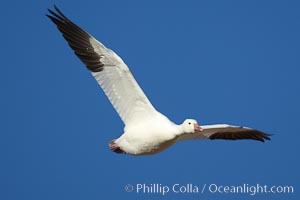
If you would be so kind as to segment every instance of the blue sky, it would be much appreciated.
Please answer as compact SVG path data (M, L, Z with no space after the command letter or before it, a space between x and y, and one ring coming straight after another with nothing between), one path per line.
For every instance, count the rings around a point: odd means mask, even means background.
M276 186L291 185L296 191L292 194L256 194L255 199L299 199L299 163L300 69L300 38L300 3L296 1L150 1L87 1L53 1L19 2L9 1L3 2L0 21L2 26L1 37L1 72L0 77L1 96L0 183L0 199L12 200L19 199L81 199L98 200L107 197L111 199L162 199L162 194L127 193L123 188L128 184L159 184L171 186L177 183L183 185L190 183L201 188L204 184L239 185L243 184ZM187 117L197 118L200 124L226 123L251 127L274 134L270 142L263 143L252 141L190 141L179 143L158 155L141 157L114 154L109 151L107 143L122 134L123 124L100 88L81 62L74 55L54 25L44 16L54 3L71 19L121 56L130 68L139 83L155 107L176 123L180 123ZM254 199L250 194L213 194L207 191L203 194L182 194L168 193L163 199Z

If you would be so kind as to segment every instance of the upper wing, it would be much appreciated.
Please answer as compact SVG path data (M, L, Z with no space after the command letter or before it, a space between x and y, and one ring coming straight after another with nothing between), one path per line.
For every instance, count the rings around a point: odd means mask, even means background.
M61 33L75 53L91 72L94 77L102 88L123 121L126 125L136 119L140 119L144 117L147 112L147 115L151 114L155 109L150 102L134 78L127 66L120 57L111 50L107 48L88 33L69 20L55 5L54 7L57 13L49 9L48 9L51 15L47 15L57 26Z
M270 138L271 134L267 134L257 130L246 127L228 125L226 124L219 124L215 125L207 125L201 126L203 130L203 131L191 134L185 134L179 137L178 140L179 141L190 139L210 139L212 140L217 139L234 140L245 139L249 139L256 140L264 142L266 140L270 140Z

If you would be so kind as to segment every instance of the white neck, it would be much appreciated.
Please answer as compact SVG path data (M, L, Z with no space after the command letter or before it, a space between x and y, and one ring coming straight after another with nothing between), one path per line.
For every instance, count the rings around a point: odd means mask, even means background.
M179 136L185 134L183 126L183 124L178 125L176 124L175 123L176 129L176 134L174 135Z

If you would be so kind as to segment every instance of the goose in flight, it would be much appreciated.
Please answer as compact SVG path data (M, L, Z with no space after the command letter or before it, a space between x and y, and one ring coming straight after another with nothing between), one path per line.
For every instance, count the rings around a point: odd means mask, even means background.
M70 20L54 5L55 11L48 9L49 14L45 15L55 24L74 52L86 66L103 90L125 125L124 132L120 137L109 142L109 148L113 151L117 153L136 155L149 155L159 153L177 142L192 139L219 139L232 140L249 139L261 141L269 140L271 135L251 128L224 124L208 125L199 126L196 120L192 119L186 119L182 124L178 125L169 120L167 117L156 110L146 96L134 78L128 67L119 56L110 49L107 48L100 42L87 32L82 29Z

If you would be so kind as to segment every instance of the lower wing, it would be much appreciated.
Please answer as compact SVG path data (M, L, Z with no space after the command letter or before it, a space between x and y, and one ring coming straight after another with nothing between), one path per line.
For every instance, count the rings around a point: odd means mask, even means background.
M246 127L227 125L229 124L218 124L214 125L205 125L200 127L204 130L196 133L185 134L181 135L176 141L180 141L192 139L209 139L213 140L215 139L234 140L249 139L253 140L257 140L263 142L266 140L270 140L270 138L271 134L268 134L261 131Z

